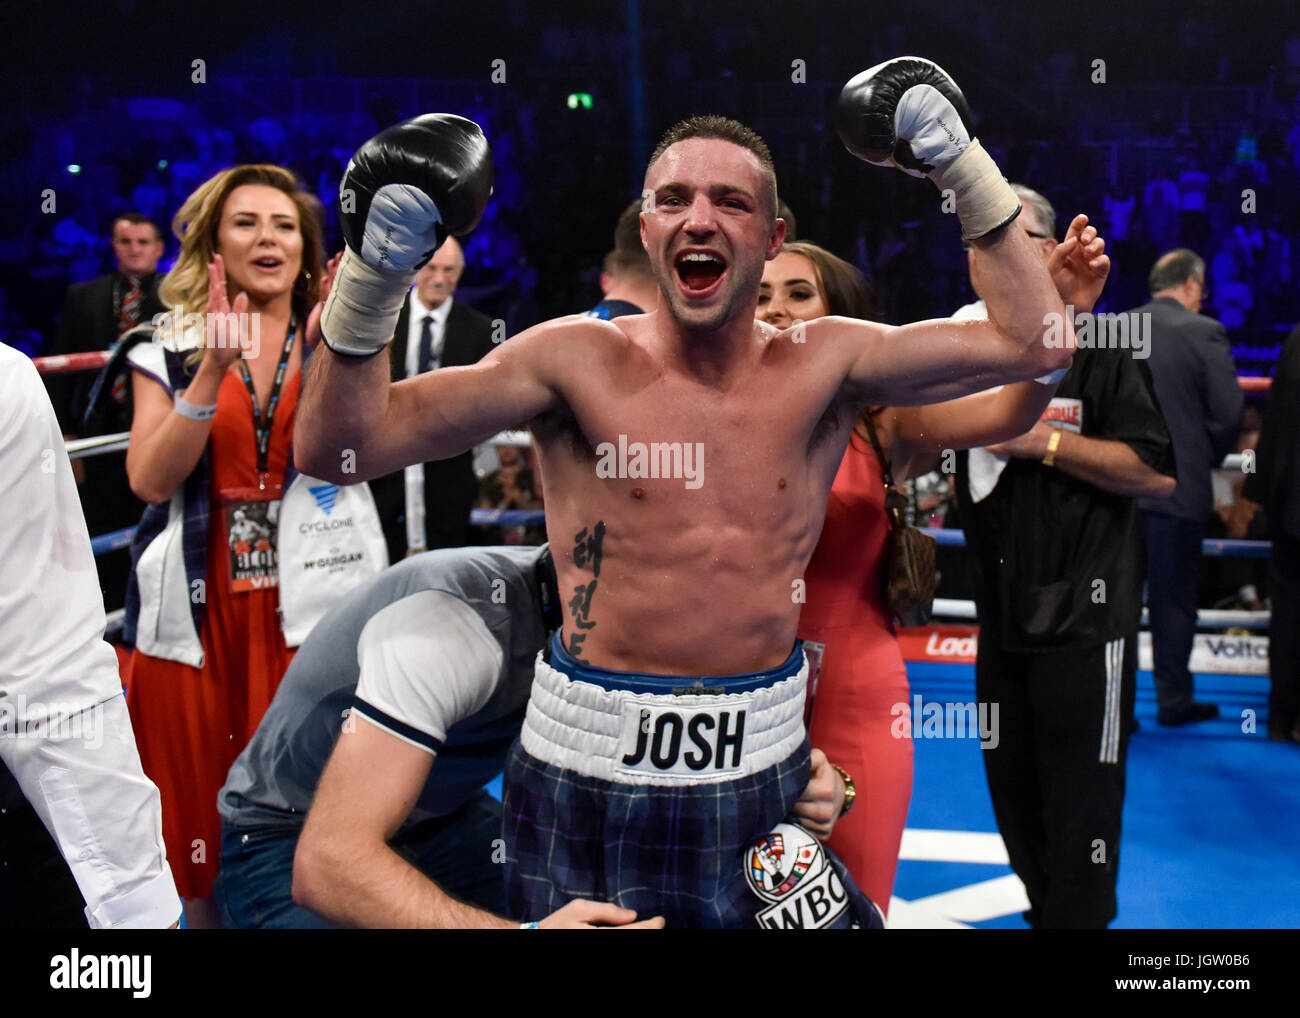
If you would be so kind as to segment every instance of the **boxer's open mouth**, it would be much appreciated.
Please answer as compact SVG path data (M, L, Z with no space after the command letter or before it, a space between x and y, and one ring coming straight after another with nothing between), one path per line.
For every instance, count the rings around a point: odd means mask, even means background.
M716 288L726 271L727 265L721 255L709 250L686 250L679 253L675 260L674 265L683 290L690 296L700 296L707 295Z

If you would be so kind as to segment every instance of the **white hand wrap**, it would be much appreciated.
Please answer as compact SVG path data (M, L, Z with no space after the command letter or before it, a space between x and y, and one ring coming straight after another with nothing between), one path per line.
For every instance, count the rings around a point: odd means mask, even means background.
M392 271L374 268L347 247L340 263L321 317L321 331L324 342L333 352L355 356L369 356L382 350L391 341L396 322L415 275L415 270Z
M951 189L954 193L957 213L962 226L963 241L977 239L1010 222L1019 214L1021 203L992 159L976 139L972 139L968 147L943 170L937 169L931 176L941 191Z

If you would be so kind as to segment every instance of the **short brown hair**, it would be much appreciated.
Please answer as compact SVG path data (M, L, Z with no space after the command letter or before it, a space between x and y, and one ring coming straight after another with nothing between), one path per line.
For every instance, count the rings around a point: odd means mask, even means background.
M628 205L619 216L614 233L614 247L606 256L603 263L603 271L608 274L639 276L649 280L654 278L653 269L640 237L640 214L643 206L640 198Z
M624 277L634 276L650 280L655 278L648 256L643 249L639 252L622 250L616 248L607 253L602 263L602 273Z
M767 196L770 213L775 222L778 201L776 173L769 148L760 135L737 121L717 115L701 115L682 120L667 130L652 153L647 166L647 172L668 148L679 142L695 138L720 139L746 149L755 155L766 172L768 179Z
M114 232L118 222L124 222L134 225L148 225L153 228L155 235L155 240L159 242L163 241L163 232L155 221L148 216L138 211L123 211L112 218L110 226L110 233Z

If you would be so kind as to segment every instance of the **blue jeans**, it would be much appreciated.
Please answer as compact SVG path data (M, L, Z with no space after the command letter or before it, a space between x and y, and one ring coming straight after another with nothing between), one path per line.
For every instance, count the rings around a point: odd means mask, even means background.
M223 823L220 871L213 891L226 928L287 929L332 929L337 927L319 915L294 903L291 892L293 860L300 831L263 828L235 828ZM447 893L465 902L501 916L505 911L502 866L494 861L494 840L501 838L501 804L482 792L450 815L422 822L396 836L389 845Z

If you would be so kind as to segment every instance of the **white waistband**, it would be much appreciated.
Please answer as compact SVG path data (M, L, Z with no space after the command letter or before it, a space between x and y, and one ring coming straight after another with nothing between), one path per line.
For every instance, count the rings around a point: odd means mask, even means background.
M715 784L755 774L788 758L800 748L804 737L803 712L808 669L806 658L797 674L760 689L736 694L660 694L610 690L588 682L573 679L550 666L539 654L521 737L523 748L537 760L589 777L623 784L676 785Z

